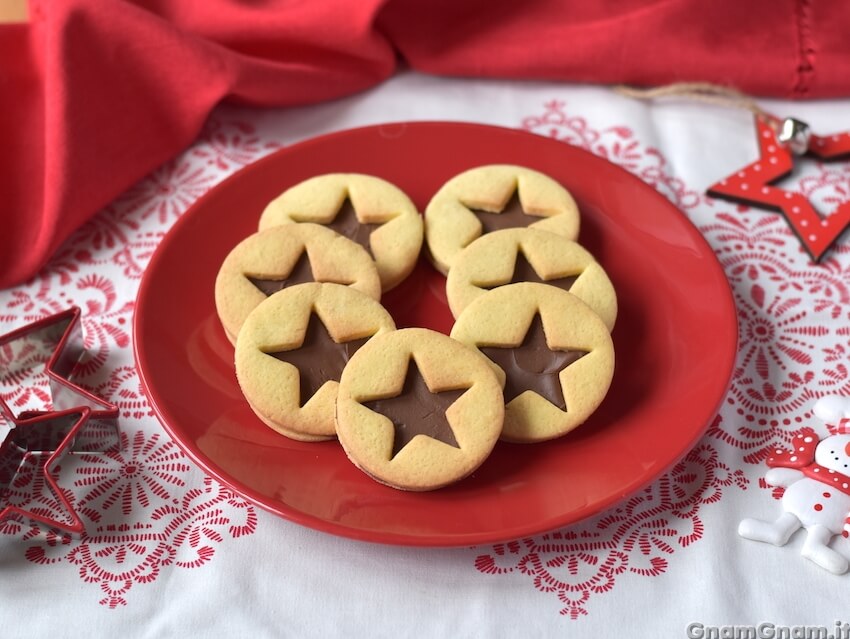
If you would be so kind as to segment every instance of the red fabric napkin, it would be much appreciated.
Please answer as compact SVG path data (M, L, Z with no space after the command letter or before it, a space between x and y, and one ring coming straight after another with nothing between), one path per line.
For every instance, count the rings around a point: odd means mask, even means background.
M754 94L801 98L850 95L850 4L824 0L719 0L696 3L686 0L602 0L517 2L513 0L310 0L170 2L166 0L32 0L29 24L0 26L0 289L30 278L75 228L141 177L187 146L196 136L211 108L224 99L259 105L280 106L317 102L363 90L393 74L399 55L414 69L432 73L468 76L559 79L580 82L656 85L679 80L703 80L726 84Z

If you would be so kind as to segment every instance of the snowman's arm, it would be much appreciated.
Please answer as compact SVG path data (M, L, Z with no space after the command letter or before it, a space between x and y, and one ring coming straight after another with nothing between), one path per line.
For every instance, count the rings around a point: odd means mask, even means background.
M768 485L779 487L786 487L805 476L800 470L789 468L772 468L765 474L765 480Z

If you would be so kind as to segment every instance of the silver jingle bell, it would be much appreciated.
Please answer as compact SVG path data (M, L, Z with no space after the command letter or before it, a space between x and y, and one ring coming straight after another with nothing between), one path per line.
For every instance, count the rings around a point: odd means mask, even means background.
M804 155L808 149L811 130L808 124L799 120L792 118L786 118L782 121L778 137L778 141L789 148L794 155Z

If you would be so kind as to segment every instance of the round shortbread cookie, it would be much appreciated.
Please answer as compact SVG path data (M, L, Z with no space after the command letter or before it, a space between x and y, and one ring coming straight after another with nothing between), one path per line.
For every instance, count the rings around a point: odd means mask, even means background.
M378 300L381 294L380 281L373 262L367 252L358 244L320 225L303 224L274 227L252 235L238 244L224 260L217 276L215 286L215 300L218 316L229 339L234 343L241 327L249 313L270 295L287 287L311 281L344 284Z
M261 217L259 228L264 229L282 224L308 222L325 225L363 246L374 259L384 292L395 287L408 276L416 265L423 241L423 221L412 201L396 186L380 178L355 173L336 173L313 177L290 188L268 204Z
M446 286L447 299L455 319L468 305L488 291L504 285L526 281L547 284L568 291L583 301L599 315L609 330L613 329L617 313L617 300L613 285L604 270L587 250L576 243L553 233L527 228L503 229L484 235L473 242L459 254L448 275Z
M355 351L372 337L396 329L388 312L374 299L349 287L325 283L307 283L288 288L268 298L256 307L245 320L236 342L235 365L237 380L249 405L264 423L284 435L303 441L315 441L333 438L335 434L334 414L339 378L343 368Z
M436 489L462 479L477 469L490 453L500 435L504 413L504 403L497 378L487 361L472 349L440 333L420 328L409 328L377 336L356 353L344 370L340 382L337 409L337 434L346 453L355 465L378 481L396 488L415 491Z
M447 274L459 252L482 235L502 228L527 227L549 231L575 241L579 231L579 212L575 202L567 190L555 181L542 173L523 167L511 165L487 165L468 170L457 175L444 184L429 202L425 212L425 234L431 260L443 274Z
M458 318L451 333L452 337L477 349L489 359L503 386L506 408L502 440L514 442L535 442L549 440L565 434L584 422L602 402L609 388L614 373L614 347L609 331L598 315L574 295L548 285L535 283L517 283L493 289L472 302Z

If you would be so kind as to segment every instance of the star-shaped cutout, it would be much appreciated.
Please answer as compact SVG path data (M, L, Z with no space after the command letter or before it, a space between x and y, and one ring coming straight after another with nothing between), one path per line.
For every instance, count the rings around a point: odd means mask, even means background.
M84 406L91 409L93 419L104 420L116 420L120 411L116 405L97 396L73 382L70 378L78 361L85 353L81 321L81 310L77 307L72 307L64 311L43 318L4 335L0 336L0 347L7 346L13 353L21 350L20 345L33 340L48 342L52 345L52 350L43 367L49 382L53 410ZM12 422L23 415L16 415L0 394L0 412ZM0 379L5 378L5 372L0 369Z
M274 278L255 276L245 274L246 278L267 297L288 287L303 283L316 282L325 282L349 285L354 281L340 279L330 279L326 277L316 278L309 259L308 252L304 248L288 274L279 278Z
M588 351L574 350L552 350L547 343L542 319L538 311L533 317L522 343L518 346L493 346L479 347L480 351L503 370L506 376L504 395L506 404L524 392L529 390L538 394L565 412L567 407L559 377L560 372L585 355Z
M415 361L411 358L409 362L403 386L398 395L392 397L362 402L364 406L389 418L394 425L394 435L391 459L395 457L415 436L424 435L440 441L454 447L459 448L455 435L446 415L448 409L468 388L432 391L423 378Z
M370 239L371 233L382 225L382 223L366 223L359 220L350 199L346 197L337 213L332 221L324 225L329 228L361 245L372 255L370 243Z
M541 220L541 217L526 213L521 204L517 190L516 189L503 208L498 212L493 212L480 209L469 208L478 218L482 226L482 235L490 232L507 228L526 227Z
M850 223L850 201L843 202L828 217L821 217L803 194L784 190L772 185L793 172L794 157L788 146L780 142L774 128L766 118L756 116L756 125L760 158L710 187L706 192L710 196L781 212L813 260L818 262ZM850 132L822 137L813 134L809 140L807 153L823 160L838 158L850 154Z
M299 370L299 390L300 394L299 405L303 407L312 396L328 381L338 381L343 369L350 358L371 336L339 342L332 337L324 324L315 312L311 312L302 342L299 346L289 350L270 352L266 353L277 359L291 364Z
M472 282L473 286L488 290L508 284L523 282L532 282L548 284L569 291L579 276L575 275L553 278L549 280L541 278L537 272L528 261L522 250L518 250L516 254L513 272L511 278L508 280L496 283L486 283Z
M41 524L51 529L57 529L75 534L83 533L83 525L68 496L60 487L56 476L57 466L72 447L76 437L88 420L92 412L87 406L64 411L39 413L25 419L15 419L11 430L0 446L0 521L12 519L25 523ZM55 500L46 499L34 493L33 488L27 487L33 494L26 495L26 500L17 504L10 503L16 492L16 479L20 470L32 461L38 470L37 477L28 483L33 487L40 487L42 478Z
M4 364L12 370L0 370L0 380L16 379L20 372L15 369L21 364L13 360L15 353L30 352L33 342L50 346L44 370L49 382L52 410L46 411L27 410L17 415L0 393L0 414L5 417L9 429L0 446L0 520L10 518L27 520L65 531L78 534L84 529L66 494L59 488L54 469L67 452L77 449L97 453L111 449L117 440L118 406L93 394L71 381L71 376L84 351L80 308L73 307L65 311L43 318L0 337L0 347L13 354L12 359ZM8 487L14 483L16 475L24 462L35 457L46 459L41 469L47 486L55 494L57 509L62 511L62 519L54 518L45 512L45 505L40 505L37 512L7 503Z

